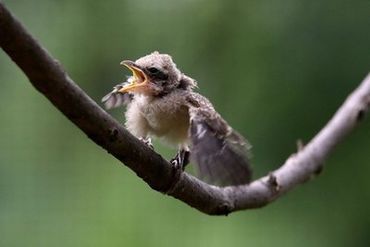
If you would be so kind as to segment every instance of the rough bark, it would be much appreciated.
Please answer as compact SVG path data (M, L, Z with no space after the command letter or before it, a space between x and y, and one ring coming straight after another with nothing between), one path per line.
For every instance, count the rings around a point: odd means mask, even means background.
M212 215L225 215L235 211L261 207L273 201L296 186L309 180L321 171L325 160L333 150L356 126L363 119L370 105L370 76L367 76L360 86L351 94L323 129L306 145L290 156L284 164L278 169L248 185L236 186L231 186L223 188L209 185L184 172L178 172L164 159L133 136L89 97L85 92L78 87L66 73L58 61L51 57L49 53L40 45L12 15L0 1L0 46L25 74L36 89L49 99L52 104L58 109L93 141L130 168L153 189L172 196L205 213Z

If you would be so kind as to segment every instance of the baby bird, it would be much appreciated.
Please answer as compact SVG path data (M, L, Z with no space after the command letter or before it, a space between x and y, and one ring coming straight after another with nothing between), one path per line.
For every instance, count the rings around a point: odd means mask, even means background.
M133 62L128 60L122 61L121 65L125 66L132 71L132 75L124 82L115 86L114 90L101 99L107 109L126 105L126 127L132 134L151 147L151 137L157 137L178 148L178 154L170 161L174 166L184 169L191 159L197 166L197 170L200 178L210 183L221 186L246 184L250 182L252 173L248 156L250 145L240 134L233 130L214 108L208 99L192 90L197 87L196 81L181 72L173 61L170 55L154 52Z

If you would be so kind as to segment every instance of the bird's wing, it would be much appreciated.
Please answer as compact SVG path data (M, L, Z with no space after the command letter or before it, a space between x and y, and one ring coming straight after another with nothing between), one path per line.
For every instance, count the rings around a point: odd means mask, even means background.
M115 86L112 91L103 97L101 101L103 102L106 109L109 109L118 107L122 105L128 105L131 101L133 97L133 95L129 93L122 93L118 92L121 88L128 84L128 82L124 82Z
M231 128L227 123L214 109L210 102L202 96L193 92L187 99L189 108L190 122L191 158L197 165L199 176L206 181L215 184L223 186L228 185L237 185L249 183L252 176L252 171L248 157L251 146L242 136Z

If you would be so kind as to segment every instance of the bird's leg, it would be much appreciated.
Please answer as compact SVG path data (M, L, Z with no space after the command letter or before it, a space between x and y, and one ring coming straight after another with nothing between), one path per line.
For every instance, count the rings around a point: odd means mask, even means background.
M153 150L154 150L154 148L152 144L151 138L149 137L147 137L143 138L145 137L140 137L139 140L141 141L146 145Z
M190 159L190 153L188 150L180 149L174 158L170 160L170 162L175 168L184 170L187 164L188 166Z

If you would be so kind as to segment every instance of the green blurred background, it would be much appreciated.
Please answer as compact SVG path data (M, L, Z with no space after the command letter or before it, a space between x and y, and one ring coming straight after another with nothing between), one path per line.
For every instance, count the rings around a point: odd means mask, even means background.
M255 176L260 176L280 166L289 155L296 150L296 139L309 140L327 121L346 97L370 70L370 1L330 0L326 1L268 0L230 1L224 0L125 0L97 1L7 0L6 4L31 32L64 66L70 75L96 102L116 83L122 81L129 72L118 65L122 59L135 59L156 50L171 54L182 71L198 80L201 93L209 97L217 109L232 126L246 136L253 145ZM172 198L153 191L129 170L91 141L32 87L23 74L1 50L0 60L0 246L213 246L370 246L370 120L365 121L331 156L322 175L313 181L300 187L263 209L238 212L225 217L209 217ZM175 151L156 143L156 149L166 157L171 157ZM123 123L122 109L111 111Z

